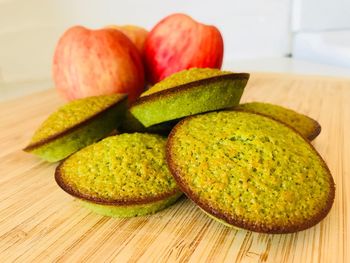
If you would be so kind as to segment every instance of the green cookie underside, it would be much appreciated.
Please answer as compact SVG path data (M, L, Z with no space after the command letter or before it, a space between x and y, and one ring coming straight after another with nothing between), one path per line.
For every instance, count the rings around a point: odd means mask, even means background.
M168 207L175 203L180 197L183 194L180 192L178 192L173 195L165 199L160 200L155 202L145 204L129 205L121 206L123 205L103 205L85 201L81 201L85 207L96 213L104 216L115 217L125 218L130 217L141 216L155 213Z
M204 81L197 86L182 88L180 87L166 90L141 98L140 102L131 107L130 111L145 127L195 114L210 111L232 107L238 104L242 95L245 86L248 80L248 76L237 79L224 78L213 81Z
M239 230L243 229L241 228L239 228L230 224L229 224L225 221L216 217L209 213L204 210L205 209L200 208L202 212L203 212L212 219L226 226L227 227L233 228Z
M130 133L134 132L155 133L159 134L163 134L165 135L169 133L173 127L177 122L178 121L174 121L166 122L162 123L148 127L147 128L140 122L128 111L121 125L117 131Z
M24 149L25 151L30 152L49 162L53 162L60 161L78 150L99 140L106 136L118 126L125 113L127 107L125 99L124 101L107 110L102 114L97 117L92 119L81 125L66 131L55 137L44 142L36 147L32 148Z

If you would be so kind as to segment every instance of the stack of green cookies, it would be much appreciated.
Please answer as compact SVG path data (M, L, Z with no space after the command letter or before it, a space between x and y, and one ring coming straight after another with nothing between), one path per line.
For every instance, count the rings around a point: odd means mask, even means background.
M183 193L211 217L227 225L259 232L274 233L288 233L302 230L316 224L326 216L333 203L335 189L333 179L326 164L310 143L321 131L320 125L313 119L280 106L259 102L243 104L239 103L250 74L208 69L193 68L173 74L146 91L127 110L126 95L116 95L93 97L74 101L64 106L46 120L34 135L32 141L25 149L49 161L62 161L56 169L55 180L63 190L82 201L84 206L99 214L116 217L130 217L155 213L173 204Z

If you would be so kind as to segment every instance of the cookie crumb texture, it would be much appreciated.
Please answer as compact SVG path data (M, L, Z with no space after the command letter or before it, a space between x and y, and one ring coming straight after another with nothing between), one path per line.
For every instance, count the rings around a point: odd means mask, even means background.
M88 119L97 113L102 111L106 109L122 99L126 95L116 94L115 95L97 96L91 97L75 100L61 107L55 112L48 117L37 130L34 134L32 138L30 143L33 144L65 131L82 122Z
M163 196L178 190L177 186L167 167L165 159L165 149L166 139L158 135L144 134L135 133L133 134L123 134L109 137L99 142L85 148L66 159L59 169L60 171L61 181L75 191L77 195L91 201L96 200L102 200L102 202L109 203L117 202L126 204L131 203L135 200L140 201Z
M166 122L180 119L195 114L234 107L238 104L249 78L249 74L245 73L235 73L213 69L204 69L194 68L176 73L161 81L144 93L141 96L130 108L131 114L146 127Z
M252 102L250 103L246 103L238 105L234 109L244 110L249 111L256 113L260 113L271 117L287 124L294 128L299 132L306 138L312 140L317 137L321 130L321 128L317 121L305 115L296 112L290 109L286 108L276 105L268 103L256 102Z
M141 97L149 95L164 90L172 88L195 81L212 77L224 75L228 74L232 74L232 72L226 71L222 71L218 69L204 68L190 68L192 69L185 70L175 73L169 76L163 80L157 83L148 90L142 93Z
M282 233L292 232L304 229L317 223L328 213L334 198L334 182L325 163L308 142L288 127L267 117L247 112L224 111L210 113L188 118L176 126L172 132L168 143L167 158L172 171L183 191L203 209L212 215L232 225L259 232Z

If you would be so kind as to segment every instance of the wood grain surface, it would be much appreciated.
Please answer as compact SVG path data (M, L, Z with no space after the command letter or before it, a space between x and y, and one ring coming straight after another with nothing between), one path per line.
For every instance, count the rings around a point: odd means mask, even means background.
M241 101L266 101L286 106L306 114L318 120L322 127L321 135L312 143L328 164L336 184L336 199L329 215L319 224L307 230L292 234L282 235L262 234L228 228L212 220L198 209L188 199L183 198L173 206L154 215L128 219L107 218L92 213L80 206L79 202L64 192L56 185L53 175L56 164L49 164L21 150L28 142L34 130L55 108L63 103L57 96L54 89L0 104L0 262L338 262L350 262L349 252L350 148L350 79L342 79L306 76L269 74L253 74Z

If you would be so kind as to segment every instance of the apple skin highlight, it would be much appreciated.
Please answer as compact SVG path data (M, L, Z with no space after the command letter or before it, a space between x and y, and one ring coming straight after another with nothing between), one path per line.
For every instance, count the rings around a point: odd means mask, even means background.
M192 19L191 17L184 14L173 14L160 21L149 33L145 45L145 56L147 76L150 82L155 83L176 72L194 67L201 68L216 68L220 69L222 64L224 48L223 39L219 30L214 26L202 24Z
M144 78L144 70L141 57L136 47L129 39L126 35L116 29L107 28L96 30L92 30L79 26L74 26L67 30L60 39L58 43L54 54L52 72L54 82L57 90L65 99L70 100L92 96L113 94L116 93L128 93L130 103L133 101L143 92L145 83Z

